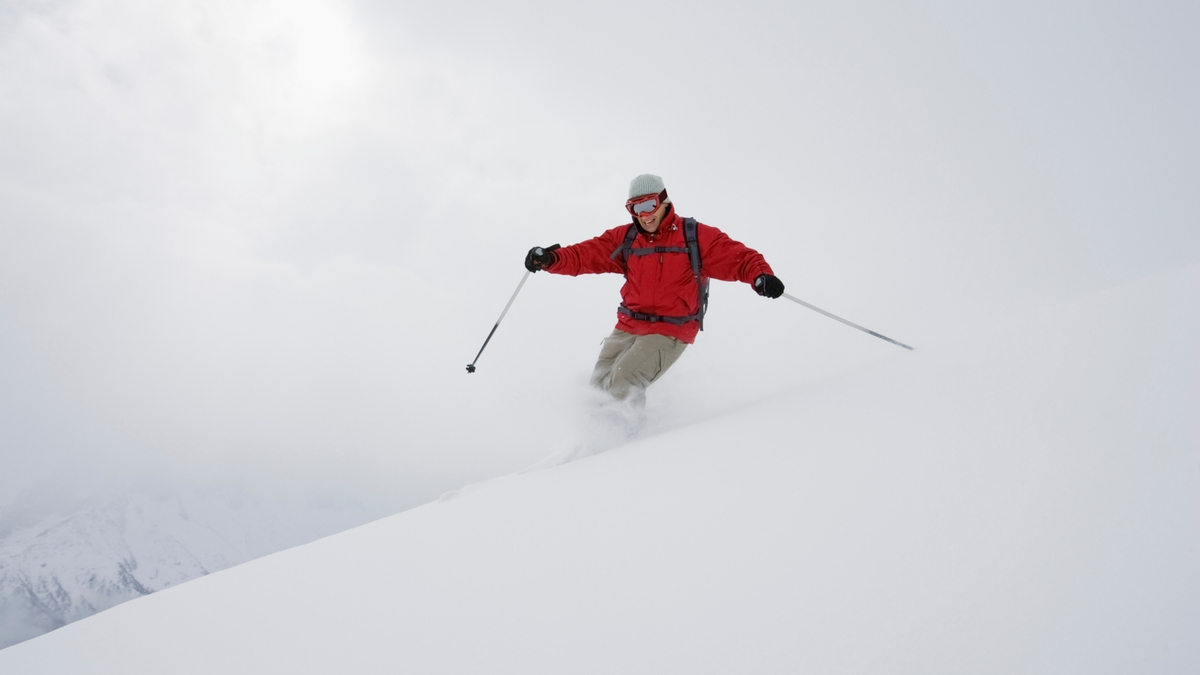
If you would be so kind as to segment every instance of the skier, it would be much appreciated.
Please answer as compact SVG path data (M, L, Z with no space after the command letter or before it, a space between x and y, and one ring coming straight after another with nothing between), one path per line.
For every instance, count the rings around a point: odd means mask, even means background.
M526 256L525 265L530 272L544 271L567 275L617 273L625 276L615 330L604 340L590 383L607 392L618 401L627 401L640 408L645 404L645 389L669 369L701 330L707 302L708 278L746 282L761 296L778 299L785 289L761 254L734 240L716 228L677 215L660 176L642 174L631 180L626 207L633 222L613 228L593 239L565 247L533 247Z

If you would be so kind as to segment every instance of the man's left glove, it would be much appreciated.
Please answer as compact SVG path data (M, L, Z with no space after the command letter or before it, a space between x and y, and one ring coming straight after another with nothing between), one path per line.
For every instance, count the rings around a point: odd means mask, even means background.
M756 292L762 296L774 299L778 298L784 293L784 285L780 279L772 275L766 274L761 274L755 280L753 286Z
M547 248L537 247L532 248L528 253L525 260L525 266L528 271L533 272L548 268L556 262L557 258L555 251L560 248L560 244L556 244Z

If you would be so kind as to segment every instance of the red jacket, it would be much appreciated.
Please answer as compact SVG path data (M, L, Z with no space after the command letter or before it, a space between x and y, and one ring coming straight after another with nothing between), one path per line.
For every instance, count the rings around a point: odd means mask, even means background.
M625 275L626 281L621 291L624 305L635 312L662 316L685 317L698 312L699 292L687 253L668 253L629 257L627 262L620 256L612 260L612 253L622 246L630 224L626 224L612 229L593 239L558 249L556 262L546 270L552 273L576 276L582 274L616 273ZM698 223L697 234L704 278L751 283L761 274L774 274L761 254L731 238L714 227ZM699 321L691 321L679 326L668 323L643 321L618 313L617 329L636 335L659 334L673 337L691 344L699 331ZM683 219L676 214L672 205L657 231L651 235L641 230L633 242L634 249L661 246L686 248Z

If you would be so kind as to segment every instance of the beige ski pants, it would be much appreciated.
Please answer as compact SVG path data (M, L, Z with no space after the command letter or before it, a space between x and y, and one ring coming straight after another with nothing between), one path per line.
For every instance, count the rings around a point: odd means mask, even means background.
M591 380L591 384L610 393L616 400L624 400L633 396L632 402L643 403L645 389L665 373L683 352L688 344L675 338L656 334L636 336L617 329L604 340Z

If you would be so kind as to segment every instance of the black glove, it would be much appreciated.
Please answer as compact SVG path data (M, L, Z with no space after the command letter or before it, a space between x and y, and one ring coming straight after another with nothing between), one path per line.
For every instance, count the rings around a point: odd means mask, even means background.
M766 274L761 274L755 280L753 286L758 295L774 299L778 298L784 293L784 285L780 279L772 275Z
M540 270L550 267L556 262L557 258L554 252L561 246L556 244L547 248L537 247L531 248L525 259L525 267L531 272L535 273Z

